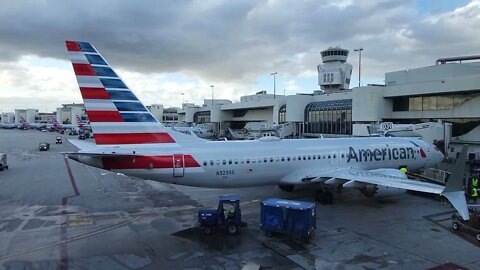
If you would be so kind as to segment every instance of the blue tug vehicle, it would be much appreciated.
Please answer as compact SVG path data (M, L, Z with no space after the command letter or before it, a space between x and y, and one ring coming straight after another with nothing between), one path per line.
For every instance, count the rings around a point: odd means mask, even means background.
M205 234L211 234L214 230L219 229L225 229L228 234L233 235L238 233L240 227L244 227L248 225L241 220L240 198L236 195L220 195L219 201L217 209L202 209L198 211L198 225L203 229Z

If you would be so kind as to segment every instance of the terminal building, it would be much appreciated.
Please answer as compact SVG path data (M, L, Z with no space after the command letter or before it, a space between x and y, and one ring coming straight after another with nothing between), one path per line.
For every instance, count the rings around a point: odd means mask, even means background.
M389 72L385 74L385 84L350 88L352 65L347 62L349 50L336 47L321 51L322 63L317 66L319 90L308 93L285 96L268 94L262 91L250 96L243 96L238 104L225 101L211 104L206 100L203 106L188 105L179 110L179 123L190 125L206 122L214 124L219 135L224 135L232 130L246 129L256 123L256 129L272 130L279 126L286 125L293 126L292 137L372 136L389 130L392 135L397 131L414 131L410 134L421 134L431 133L430 142L444 139L445 149L452 156L459 150L454 146L466 143L471 144L469 159L480 159L480 62L471 62L480 58L475 56L444 58L437 60L432 66ZM397 132L398 136L404 136L406 132Z

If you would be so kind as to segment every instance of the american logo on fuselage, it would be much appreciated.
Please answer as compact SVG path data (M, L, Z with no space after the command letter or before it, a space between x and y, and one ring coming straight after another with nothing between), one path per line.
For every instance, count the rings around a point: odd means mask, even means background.
M399 160L416 159L417 152L414 148L410 147L403 147L385 148L363 149L354 149L353 147L349 147L349 151L348 158L347 162L355 161L356 162L378 161L391 160Z

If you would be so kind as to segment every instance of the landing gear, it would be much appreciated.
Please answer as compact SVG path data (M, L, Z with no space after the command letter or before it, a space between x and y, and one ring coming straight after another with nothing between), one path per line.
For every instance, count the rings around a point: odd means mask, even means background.
M295 186L293 185L278 185L279 188L283 191L287 192L291 192L293 191Z
M377 193L378 189L377 185L375 185L369 184L357 189L363 194L363 195L369 198L373 197L376 193Z
M317 201L322 204L332 204L333 202L333 193L326 189L321 189L317 191L316 196L316 201Z
M336 190L338 194L342 193L343 189L343 184L338 184L336 188Z

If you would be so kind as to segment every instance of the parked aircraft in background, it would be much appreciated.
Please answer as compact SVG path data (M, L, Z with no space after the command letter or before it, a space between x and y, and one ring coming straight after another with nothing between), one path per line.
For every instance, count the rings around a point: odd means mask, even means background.
M77 123L78 128L83 129L90 130L91 128L89 124L83 120L81 119L79 115L76 115Z
M202 126L198 125L191 127L177 127L179 126L170 127L175 131L194 136L204 139L208 139L213 137L214 135L213 131L206 128Z
M462 179L451 178L446 187L440 185L410 180L399 168L405 167L411 170L434 166L443 161L443 154L434 146L418 139L406 138L346 138L281 140L275 137L267 137L250 141L208 141L173 131L158 122L117 75L105 60L89 42L66 41L66 45L95 138L95 143L70 140L80 150L75 153L68 153L68 157L91 166L122 173L126 175L168 183L200 187L229 188L258 186L263 185L277 185L286 190L292 190L294 186L319 183L326 187L330 186L356 188L369 198L377 192L377 185L440 194L448 198L464 219L468 219L465 195L461 186ZM332 193L321 187L317 195L321 198Z
M78 125L70 124L65 124L59 123L57 119L53 117L52 116L51 122L52 120L53 126L56 129L69 129L76 130L78 129Z
M18 127L18 125L17 124L1 123L0 124L0 128L7 129L13 129Z
M20 117L18 128L23 129L40 129L44 128L47 129L52 127L53 125L49 123L30 123L27 121L22 117Z

